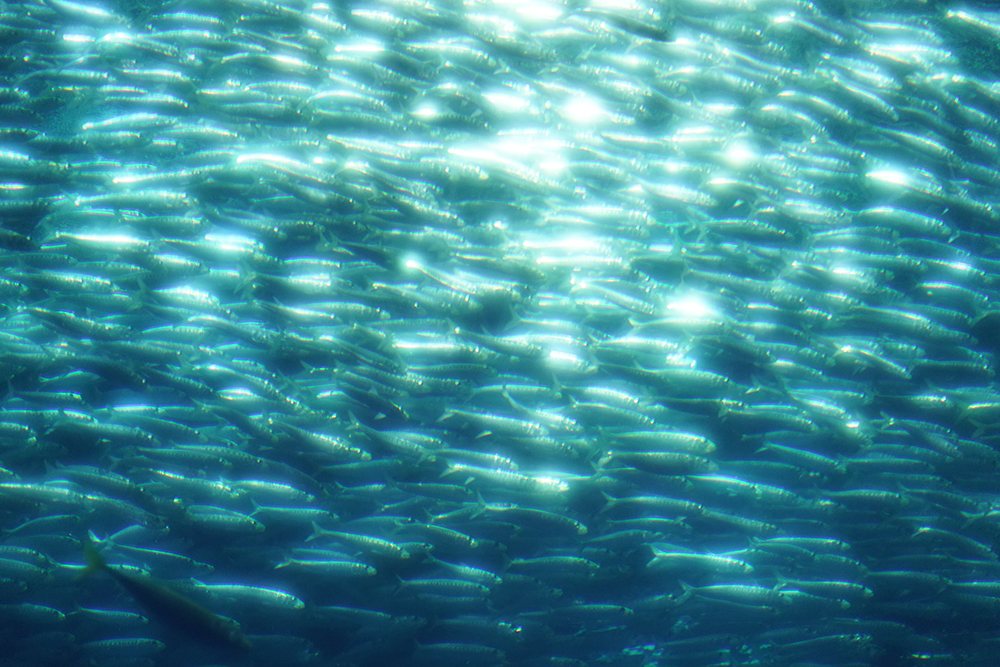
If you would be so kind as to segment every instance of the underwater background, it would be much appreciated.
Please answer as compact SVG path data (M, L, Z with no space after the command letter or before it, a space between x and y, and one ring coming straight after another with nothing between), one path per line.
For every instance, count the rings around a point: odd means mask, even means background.
M885 666L996 665L1000 620L1000 395L995 384L1000 256L1000 12L989 2L806 0L383 1L231 0L156 2L32 0L0 3L0 663L11 666L138 665Z

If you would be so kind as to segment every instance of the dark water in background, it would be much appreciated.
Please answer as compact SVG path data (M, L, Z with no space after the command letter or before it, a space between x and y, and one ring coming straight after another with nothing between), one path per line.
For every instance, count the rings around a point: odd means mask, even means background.
M997 654L997 446L1000 400L995 388L1000 62L1000 15L985 4L897 2L445 3L192 2L91 4L51 1L0 4L0 318L0 367L6 388L0 412L0 632L8 665L394 664L405 665L992 665ZM88 530L109 562L155 580L240 623L254 649L235 657L178 632L100 575L76 582Z

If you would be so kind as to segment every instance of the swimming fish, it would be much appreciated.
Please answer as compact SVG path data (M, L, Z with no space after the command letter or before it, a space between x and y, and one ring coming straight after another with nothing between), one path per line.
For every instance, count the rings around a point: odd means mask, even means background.
M82 543L88 566L81 573L80 578L102 569L123 588L153 617L186 637L203 643L245 652L251 650L251 645L237 623L231 619L216 614L194 601L184 596L152 578L135 577L108 565L89 539L85 539Z

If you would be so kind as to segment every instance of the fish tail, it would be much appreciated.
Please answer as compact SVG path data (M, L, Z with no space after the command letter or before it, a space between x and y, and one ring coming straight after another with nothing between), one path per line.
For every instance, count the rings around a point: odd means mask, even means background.
M88 536L81 540L85 558L87 563L85 568L76 576L78 580L87 576L98 570L106 568L107 566L104 560L93 543Z
M677 581L681 586L683 591L681 595L677 598L676 604L679 605L685 602L689 599L694 596L695 592L695 587L692 586L683 581Z

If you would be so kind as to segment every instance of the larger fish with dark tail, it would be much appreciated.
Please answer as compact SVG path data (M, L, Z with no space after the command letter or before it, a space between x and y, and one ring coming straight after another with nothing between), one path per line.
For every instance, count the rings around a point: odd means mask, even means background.
M100 570L105 572L123 588L152 616L187 639L197 640L202 643L245 653L251 650L251 645L237 623L231 619L216 614L194 601L152 578L132 576L106 563L93 543L86 539L82 543L88 566L80 574L81 578Z

